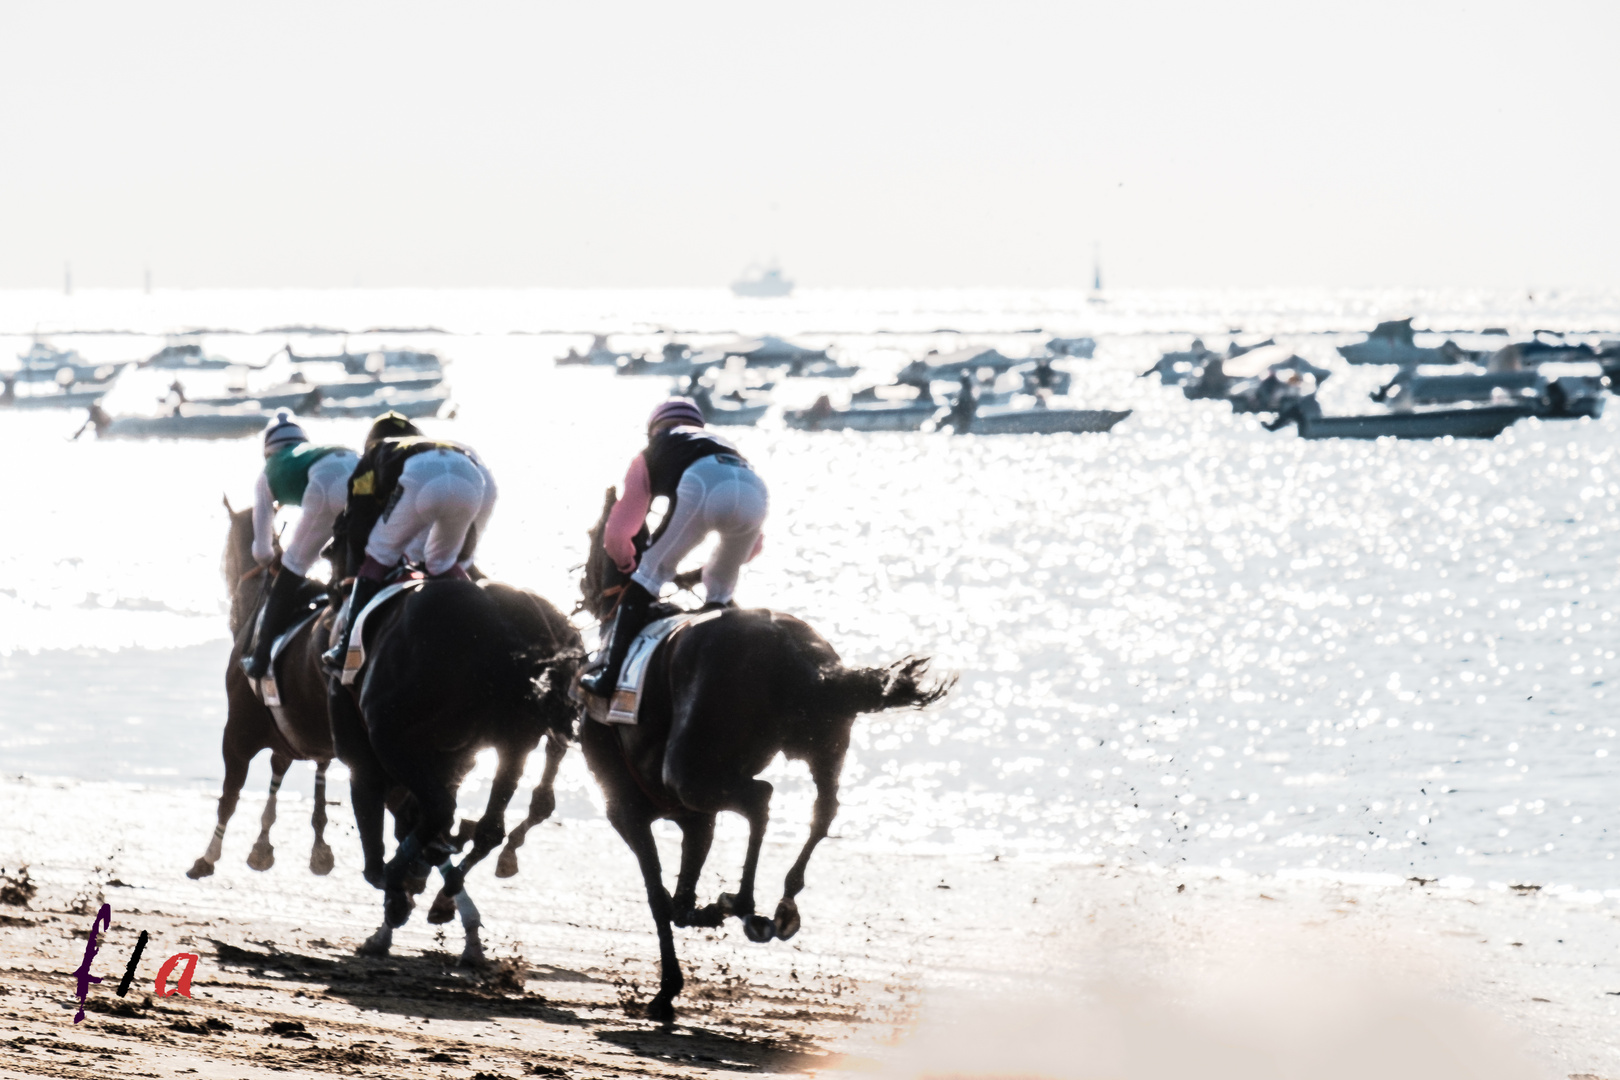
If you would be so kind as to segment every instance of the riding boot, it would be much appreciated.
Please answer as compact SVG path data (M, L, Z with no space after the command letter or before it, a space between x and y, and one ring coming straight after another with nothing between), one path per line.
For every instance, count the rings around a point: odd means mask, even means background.
M261 679L270 672L271 649L275 639L289 627L297 610L298 594L308 579L284 567L273 579L259 625L255 646L251 654L241 659L242 668L250 678Z
M349 645L350 631L358 615L382 587L382 582L366 577L357 577L353 584L347 614L340 628L335 628L332 648L322 655L322 663L328 668L335 671L342 671Z
M643 586L632 580L627 583L621 596L606 664L601 670L581 678L580 685L587 691L600 697L610 697L616 687L620 672L631 644L647 621L648 611L655 598Z

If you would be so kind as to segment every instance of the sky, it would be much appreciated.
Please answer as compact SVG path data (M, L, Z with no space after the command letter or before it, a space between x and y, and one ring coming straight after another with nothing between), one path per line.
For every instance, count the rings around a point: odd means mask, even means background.
M0 6L0 289L59 286L67 263L78 287L139 287L148 269L158 287L721 286L753 261L775 259L804 287L1060 287L1089 285L1095 244L1110 288L1441 286L1493 288L1620 286L1620 82L1612 74L1620 5L1540 3L887 2L655 3L180 2L60 2Z

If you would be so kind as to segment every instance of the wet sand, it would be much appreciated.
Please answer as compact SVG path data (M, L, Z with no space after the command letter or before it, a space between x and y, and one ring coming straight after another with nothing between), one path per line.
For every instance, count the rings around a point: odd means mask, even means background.
M263 800L244 796L215 876L194 883L183 875L207 839L213 801L197 793L100 784L9 779L0 783L0 865L28 863L37 891L26 905L0 905L0 1076L189 1076L230 1078L338 1073L362 1077L677 1076L823 1072L906 1075L1008 1071L1057 1075L1172 1075L1129 1065L1114 1070L1094 1045L1183 1044L1194 1054L1217 1016L1225 1044L1283 1039L1266 986L1324 1004L1324 1049L1350 1041L1397 1057L1382 1075L1445 1075L1406 1036L1486 1061L1494 1073L1459 1067L1449 1075L1620 1077L1615 1018L1620 1008L1620 927L1610 906L1555 896L1417 882L1345 882L1152 871L1076 862L883 854L828 841L812 864L802 932L792 941L752 945L734 921L721 931L676 931L688 978L677 1025L665 1031L634 1016L656 982L656 945L634 864L616 837L600 823L547 824L531 833L518 878L495 882L487 866L471 875L491 964L481 971L458 965L460 927L427 927L421 905L385 960L353 955L380 912L379 896L357 878L358 853L342 805L332 808L337 869L324 879L308 873L308 802L282 800L275 867L261 874L245 867ZM113 925L96 960L86 1021L73 1025L74 980L93 913L103 900L113 906ZM201 955L191 998L151 999L152 979L165 957L183 950ZM735 885L742 829L723 828L699 899ZM767 843L759 900L768 911L794 844ZM114 993L139 930L152 936L129 995ZM1398 1036L1387 1017L1417 1014L1427 1034ZM1019 1023L1047 1016L1034 1043Z

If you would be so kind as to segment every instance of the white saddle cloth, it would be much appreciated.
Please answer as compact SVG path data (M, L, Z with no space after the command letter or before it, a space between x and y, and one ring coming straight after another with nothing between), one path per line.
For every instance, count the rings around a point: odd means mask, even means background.
M631 643L614 692L610 700L606 701L579 688L577 681L573 689L574 699L584 703L589 717L601 723L631 725L637 724L644 678L651 659L658 647L680 629L708 621L722 614L721 610L702 613L684 613L656 620L644 627Z

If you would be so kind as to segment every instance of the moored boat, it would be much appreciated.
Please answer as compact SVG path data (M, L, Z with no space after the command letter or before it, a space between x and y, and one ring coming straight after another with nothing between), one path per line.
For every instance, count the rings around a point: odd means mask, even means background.
M939 406L932 402L882 402L870 404L854 404L843 410L833 408L823 396L812 408L784 412L783 419L788 427L810 431L918 431L939 412Z
M181 404L171 414L159 416L110 416L96 404L90 407L91 418L88 426L93 426L98 436L104 438L177 438L210 439L244 438L261 432L274 414L258 411L207 411L191 404Z
M1521 405L1494 406L1342 416L1323 416L1316 410L1301 410L1279 416L1280 423L1295 422L1300 436L1307 439L1336 438L1374 439L1388 436L1403 439L1467 438L1474 439L1492 439L1520 419L1530 414L1530 410Z
M227 359L207 355L200 344L194 342L170 344L140 363L139 367L166 370L184 370L188 371L223 370L238 365Z
M1116 411L1034 407L991 406L978 408L967 419L954 412L947 420L959 434L979 434L1106 433L1131 414L1132 410Z

